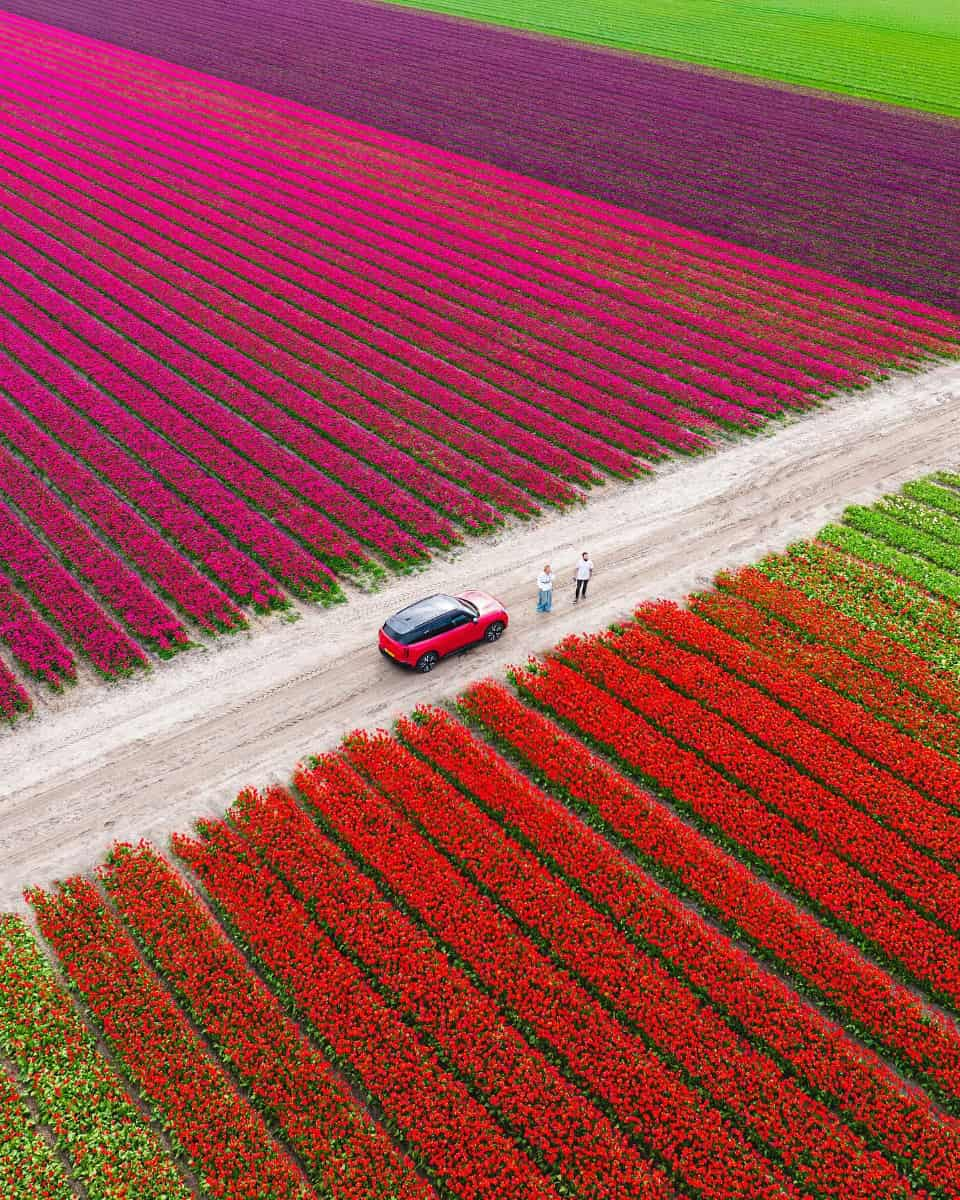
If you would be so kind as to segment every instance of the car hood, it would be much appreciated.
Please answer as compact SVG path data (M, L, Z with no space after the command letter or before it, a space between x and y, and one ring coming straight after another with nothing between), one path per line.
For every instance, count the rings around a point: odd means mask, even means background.
M470 602L478 609L481 616L503 611L503 606L500 601L488 593L472 589L459 592L460 597Z

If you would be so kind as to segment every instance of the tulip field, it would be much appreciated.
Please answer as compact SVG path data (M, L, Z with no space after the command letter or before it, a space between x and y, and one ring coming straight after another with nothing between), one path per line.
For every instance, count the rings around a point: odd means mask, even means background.
M0 1200L960 1200L960 223L960 47L951 15L900 0L644 0L315 0L278 5L263 0L9 0L0 10L0 886ZM507 640L477 624L487 679L445 660L435 675L402 670L376 651L376 630L394 611L439 591L481 598L481 587L511 611Z
M952 590L960 587L960 476L943 471L867 507L852 507L815 539L718 577L715 586L680 605L652 600L606 632L571 637L510 673L509 683L477 682L448 707L421 706L389 732L350 734L340 750L303 761L288 786L244 790L222 820L204 819L165 850L118 843L98 871L26 893L38 934L19 916L0 919L0 1179L13 1197L96 1197L361 1198L605 1197L943 1200L960 1196L960 621Z
M640 477L669 457L702 453L885 373L957 352L960 321L948 311L849 282L583 198L84 37L4 14L0 19L0 566L1 635L23 680L4 665L3 711L13 717L31 706L24 680L58 688L75 677L81 659L107 679L135 674L198 637L244 627L249 612L285 606L290 595L327 604L343 599L340 580L374 581L512 517L572 504L603 479Z

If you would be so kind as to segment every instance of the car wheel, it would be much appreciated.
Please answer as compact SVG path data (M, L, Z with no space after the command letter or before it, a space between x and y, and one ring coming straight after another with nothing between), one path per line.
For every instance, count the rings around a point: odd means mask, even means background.
M422 673L427 673L433 670L439 660L439 655L435 652L427 652L419 658L416 664L416 670Z
M503 634L505 627L503 623L499 621L494 621L486 630L484 636L484 640L489 643L496 642Z

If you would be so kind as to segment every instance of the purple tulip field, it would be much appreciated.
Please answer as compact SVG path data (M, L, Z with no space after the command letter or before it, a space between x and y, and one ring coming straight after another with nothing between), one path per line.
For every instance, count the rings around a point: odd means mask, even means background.
M0 598L8 660L26 676L57 686L75 675L78 655L107 677L129 674L190 644L192 634L238 629L249 611L284 606L290 595L327 604L343 599L340 579L380 577L504 520L574 503L605 477L639 477L670 456L696 454L885 372L956 350L960 321L944 310L857 284L130 51L7 14L0 21ZM1 704L11 717L29 701L6 665Z

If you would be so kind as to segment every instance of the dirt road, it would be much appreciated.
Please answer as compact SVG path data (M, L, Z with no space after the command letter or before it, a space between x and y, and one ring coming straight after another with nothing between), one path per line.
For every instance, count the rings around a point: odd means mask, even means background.
M650 483L605 487L581 510L511 529L496 540L471 544L449 559L334 611L304 613L293 625L272 619L253 636L241 636L160 666L151 679L113 687L82 687L49 705L34 722L0 739L0 907L17 905L22 887L89 868L115 838L160 840L204 813L221 813L241 786L286 779L297 758L335 745L342 734L359 726L384 725L419 701L449 698L471 678L497 673L573 631L598 628L628 613L638 600L654 596L677 597L708 582L719 568L745 562L811 533L850 502L866 501L926 471L960 463L960 364L947 364L920 376L899 377L771 434L662 472ZM423 593L478 585L494 591L512 611L512 625L502 642L441 664L430 677L407 673L380 659L374 640L382 616ZM560 572L557 602L549 617L535 613L535 575L548 559ZM588 602L573 608L572 568L581 549L589 549L597 568Z

